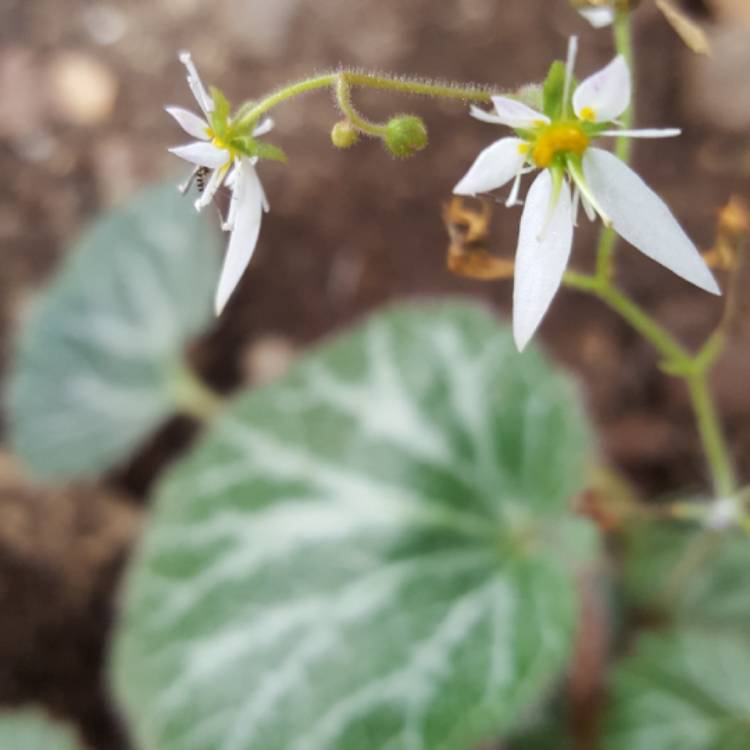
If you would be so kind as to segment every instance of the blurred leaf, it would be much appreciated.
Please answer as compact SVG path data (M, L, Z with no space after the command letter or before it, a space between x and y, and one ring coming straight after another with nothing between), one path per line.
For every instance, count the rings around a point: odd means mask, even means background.
M28 709L12 711L7 710L0 712L0 749L5 750L82 750L82 746L72 729L65 725L52 720L40 711Z
M685 628L661 634L644 636L636 644L635 653L623 660L616 670L611 691L611 705L606 719L602 746L604 750L714 750L746 750L750 745L750 642L746 628L742 636Z
M625 590L630 605L671 617L671 627L663 633L642 635L636 642L634 652L623 659L616 670L606 725L604 750L623 750L642 747L651 750L738 750L750 747L750 591L748 575L750 568L750 539L738 533L709 533L686 526L651 523L632 528L625 551Z
M750 630L750 538L740 533L711 534L687 525L650 523L635 526L628 537L624 570L626 592L630 605L653 610L687 624ZM683 567L690 559L691 569L683 576Z
M507 750L574 750L576 746L575 740L571 737L561 707L550 707L546 713L537 717L529 723L529 726L510 739L507 744ZM505 744L502 750L506 750Z
M569 515L568 500L581 486L589 438L575 390L534 351L518 356L509 333L479 307L453 303L397 307L308 355L282 382L237 399L190 458L175 468L157 496L150 528L130 572L114 659L114 682L140 747L164 750L327 750L424 747L436 750L470 749L472 742L517 726L559 676L569 656L577 609L573 569L590 560L597 547L592 526Z
M33 471L44 477L62 477L100 472L128 455L147 434L175 410L175 394L184 344L206 327L212 318L211 302L218 271L216 240L186 200L171 185L142 192L124 206L101 218L81 239L50 286L42 292L35 310L22 330L11 375L7 401L12 445Z

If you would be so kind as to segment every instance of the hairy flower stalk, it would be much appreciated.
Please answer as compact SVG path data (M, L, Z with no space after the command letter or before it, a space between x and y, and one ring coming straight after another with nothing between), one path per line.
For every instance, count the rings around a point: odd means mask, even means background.
M571 39L567 65L555 62L545 84L543 113L506 97L493 97L494 113L472 106L471 115L483 121L512 128L516 136L503 138L484 149L454 189L454 194L475 195L513 183L506 205L516 204L522 175L541 169L528 193L521 219L516 258L513 316L514 334L519 351L525 347L537 329L561 283L568 262L579 204L591 221L597 216L633 246L686 280L713 294L720 294L719 287L699 253L662 200L625 163L607 151L591 146L593 141L602 137L660 138L680 135L677 129L622 129L616 122L629 106L631 94L630 72L623 56L618 56L606 67L585 80L571 92L577 40Z
M185 193L196 178L200 179L201 192L194 204L198 211L211 203L220 187L224 184L231 189L230 206L222 228L231 234L215 298L215 311L220 314L250 261L258 238L263 210L268 211L268 204L255 168L258 159L262 157L283 160L283 153L274 147L258 142L257 138L270 132L274 124L268 117L259 123L251 121L238 127L230 117L230 105L218 89L212 89L211 94L206 91L188 52L182 52L179 59L187 68L187 82L204 117L178 107L167 107L166 110L195 141L169 150L195 166L190 178L180 189ZM203 182L206 174L211 175Z

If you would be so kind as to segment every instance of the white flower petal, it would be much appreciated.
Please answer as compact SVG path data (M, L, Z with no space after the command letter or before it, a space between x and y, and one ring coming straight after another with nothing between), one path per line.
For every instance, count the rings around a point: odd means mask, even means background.
M178 107L166 107L165 111L175 119L185 132L194 138L205 141L209 139L208 130L209 126L205 120L186 109Z
M470 108L470 115L478 120L494 124L504 124L504 121L497 115L472 104Z
M632 138L664 138L680 136L682 132L679 128L667 128L665 129L641 129L629 130L625 129L619 130L609 130L601 132L598 136L611 137L618 137L622 136Z
M474 195L499 188L514 178L522 167L526 157L524 153L520 150L524 143L521 139L508 137L498 140L483 150L465 175L454 188L453 193L461 195Z
M533 183L528 193L521 221L516 259L513 304L513 325L514 337L519 351L524 349L543 318L561 282L570 254L573 235L573 223L571 197L567 183L563 182L554 210L549 211L553 190L552 176L548 170L543 170Z
M198 74L189 52L185 51L181 51L178 56L180 61L188 69L187 81L196 101L206 117L208 118L213 109L213 100L208 94Z
M213 169L220 167L227 163L230 159L230 155L228 151L218 148L207 142L195 142L182 146L175 147L169 149L170 152L183 159L199 166L204 166Z
M500 96L493 96L492 100L495 107L498 122L513 128L527 128L542 123L546 124L550 122L550 118L539 112L516 100Z
M574 227L578 227L578 219L580 203L581 194L580 193L580 189L576 186L573 192L572 205L572 218Z
M643 181L635 172L611 153L597 148L589 148L583 158L584 176L592 192L611 219L614 229L628 242L652 259L666 267L682 278L713 294L721 294L720 289L696 247L683 230L667 206Z
M233 226L215 298L215 309L217 315L221 313L250 261L256 245L260 228L263 206L263 190L255 169L247 159L243 159L237 170L234 182L234 193L233 198L236 202L233 218Z
M253 137L259 137L264 135L270 132L274 127L274 122L272 118L266 117L257 125L253 132Z
M579 9L579 13L593 26L596 28L602 28L612 24L614 20L614 12L613 8L597 7Z
M593 223L597 218L596 212L586 197L581 193L581 203L583 207L585 213L589 221Z
M631 95L631 74L623 55L618 55L609 65L585 79L577 88L573 97L573 105L575 113L581 119L592 119L596 122L606 122L614 120L622 114L629 106Z
M521 181L523 174L523 170L519 170L516 175L510 192L504 206L510 208L521 203L518 199L519 193L520 193Z

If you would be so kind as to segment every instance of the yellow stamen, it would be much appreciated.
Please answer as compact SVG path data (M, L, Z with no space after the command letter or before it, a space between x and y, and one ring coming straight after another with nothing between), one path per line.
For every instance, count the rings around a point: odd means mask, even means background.
M587 122L596 122L596 114L594 110L590 107L583 107L579 115L580 119Z
M561 123L552 125L540 133L533 147L532 157L536 165L541 168L545 168L549 166L557 154L566 152L581 156L586 150L589 143L589 138L577 124Z
M520 143L518 146L518 151L520 154L524 154L524 155L528 153L530 149L530 145L529 144L524 142L525 143Z

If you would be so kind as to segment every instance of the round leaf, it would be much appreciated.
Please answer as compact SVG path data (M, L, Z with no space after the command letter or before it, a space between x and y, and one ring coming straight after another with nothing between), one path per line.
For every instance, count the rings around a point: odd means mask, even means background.
M606 720L603 742L603 750L632 750L637 747L653 750L743 750L748 747L750 732L750 642L746 636L678 628L663 634L644 636L638 641L634 654L623 660L616 672L610 696L611 705Z
M672 617L676 622L706 627L750 631L750 600L747 583L750 566L750 539L741 532L707 532L693 526L648 523L635 526L629 532L625 546L624 584L629 605ZM689 575L686 575L685 563L690 563Z
M557 678L568 659L577 609L572 559L589 560L595 546L589 524L569 517L568 500L580 487L589 442L575 390L534 351L518 356L510 334L482 309L459 303L394 308L307 356L282 382L242 397L226 411L192 456L175 469L158 493L152 522L129 576L114 661L115 689L132 723L139 748L151 750L367 750L371 748L457 750L519 724Z
M212 318L211 301L219 267L215 240L205 223L172 185L146 191L98 221L82 238L51 285L44 290L19 339L8 395L10 437L15 450L39 476L56 477L96 473L124 458L144 437L174 411L182 351L186 341L204 329Z
M11 750L82 750L82 746L72 729L48 718L42 712L31 709L0 712L0 748Z

